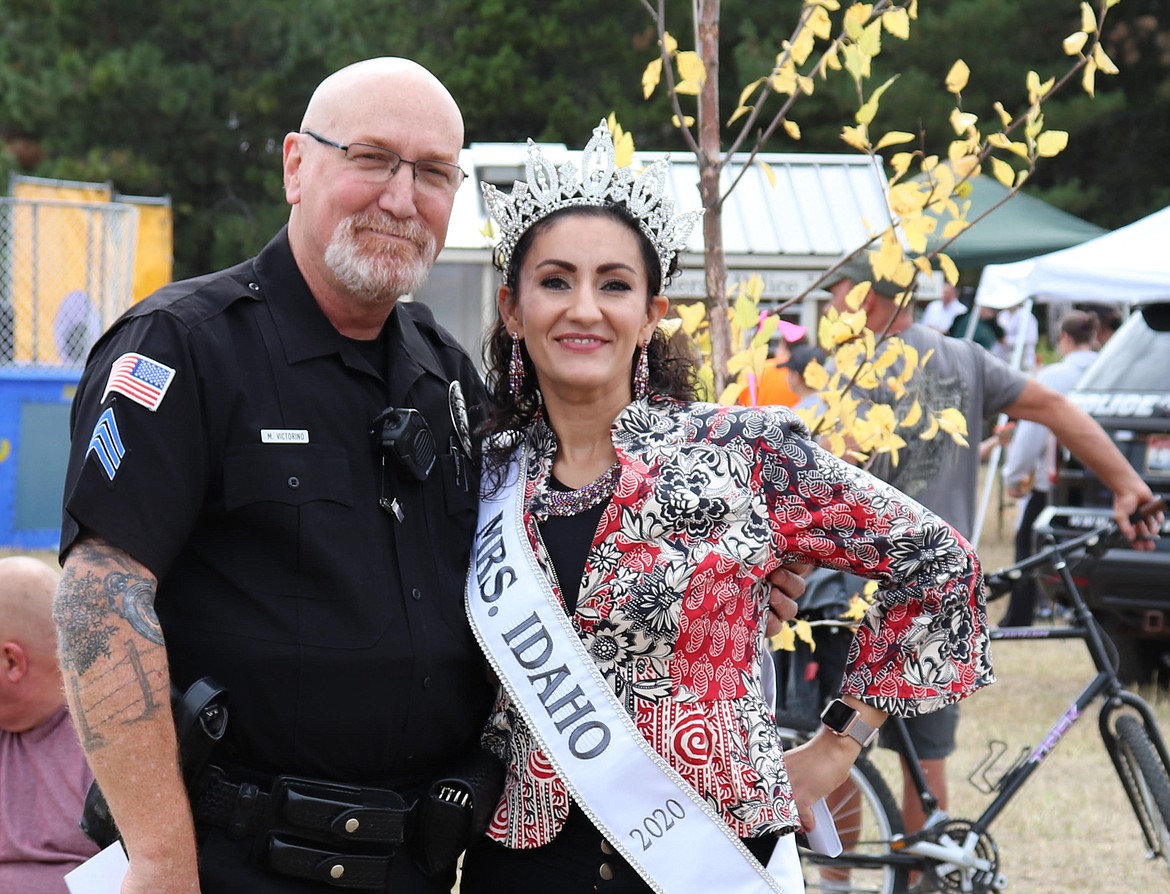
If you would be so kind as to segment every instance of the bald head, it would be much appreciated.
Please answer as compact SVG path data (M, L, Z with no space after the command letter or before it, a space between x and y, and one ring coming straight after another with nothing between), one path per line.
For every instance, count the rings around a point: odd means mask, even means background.
M56 638L52 615L52 603L59 576L56 570L33 558L19 556L0 559L0 730L17 733L33 729L61 708L64 701L56 649Z
M322 81L310 99L302 121L301 130L331 129L340 119L359 115L376 120L385 103L392 102L396 111L420 111L457 129L456 149L463 144L463 121L458 105L447 89L429 70L409 59L394 57L379 57L354 63L339 70Z
M55 631L51 615L53 597L58 583L58 573L43 562L30 557L15 556L0 559L0 641L14 640L22 643L29 650L54 652L55 644Z

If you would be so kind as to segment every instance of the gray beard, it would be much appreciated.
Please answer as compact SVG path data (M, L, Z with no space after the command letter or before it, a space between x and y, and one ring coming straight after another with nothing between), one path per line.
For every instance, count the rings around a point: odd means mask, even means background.
M329 269L348 292L368 304L382 304L414 292L425 282L436 254L434 235L413 221L389 221L377 219L367 214L355 214L339 223L326 249L324 260ZM409 259L403 256L407 252L402 246L388 245L386 251L374 252L359 245L356 232L363 227L408 238L421 248L416 256Z

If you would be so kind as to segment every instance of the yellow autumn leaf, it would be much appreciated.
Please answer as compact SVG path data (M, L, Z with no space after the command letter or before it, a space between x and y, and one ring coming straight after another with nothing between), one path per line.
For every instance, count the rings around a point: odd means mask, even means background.
M866 125L860 125L856 127L848 126L844 126L841 134L841 138L845 143L854 148L864 152L869 150L867 130Z
M681 328L682 320L676 317L674 318L664 318L658 323L656 328L662 331L668 339L674 336Z
M769 641L770 645L773 644L773 651L795 651L795 634L790 622L786 622L777 634L772 637Z
M817 360L811 360L807 363L803 373L803 377L807 385L815 391L819 391L825 388L828 384L829 377L827 372L823 366Z
M675 92L679 94L691 96L697 96L701 90L701 85L697 82L683 79L676 82L675 88Z
M966 63L962 59L958 59L952 66L945 79L945 86L948 92L958 95L966 87L969 80L970 70Z
M978 116L972 113L967 113L957 108L952 110L950 117L950 123L956 134L963 135L973 128L978 120Z
M765 83L766 79L761 77L745 86L741 92L738 102L738 106L742 108L748 105L748 101L751 96L761 85Z
M798 30L795 39L790 46L790 54L796 65L801 65L805 63L814 49L816 36L807 26Z
M859 83L870 76L871 59L860 51L856 45L849 44L842 46L843 65L846 71Z
M859 311L865 300L868 296L872 282L871 280L866 280L857 283L850 289L845 298L845 306L851 311L855 312Z
M895 174L895 180L903 177L908 171L916 156L914 152L897 152L890 158L889 163Z
M677 115L672 115L671 120L672 126L678 129L686 127L688 128L694 125L695 121L694 117L690 115L684 115L681 121Z
M918 435L919 439L928 441L932 440L936 437L939 430L939 424L937 418L934 414L929 414L928 421L928 428Z
M909 39L910 31L910 21L907 9L897 8L883 13L881 19L882 25L888 33L895 37L905 40Z
M806 620L798 619L793 622L794 631L797 638L809 645L811 651L815 652L816 646L813 636L811 624Z
M820 2L814 4L814 7L806 22L806 27L817 39L828 40L832 34L832 20L828 13L828 9L836 9L840 7L834 2L832 8Z
M801 140L801 131L799 125L795 122L785 118L782 123L782 125L786 133L794 140Z
M1090 33L1097 31L1096 13L1087 1L1080 4L1081 14L1081 30Z
M677 50L677 42L669 32L665 32L663 42L664 48L667 55L673 55Z
M947 282L953 285L957 285L959 278L959 272L954 262L949 256L944 253L940 253L936 259L942 271Z
M935 415L941 429L952 436L955 440L963 446L967 446L966 435L968 431L966 418L958 408L948 407L938 411Z
M850 601L847 611L842 615L842 619L858 621L862 620L865 616L869 609L870 605L861 598L855 595Z
M1091 58L1083 69L1082 76L1082 87L1090 97L1095 97L1095 80L1096 66Z
M1008 127L1011 122L1011 117L1000 101L996 101L993 105L994 110L996 111L1001 121L1003 127Z
M992 168L992 173L996 180L1006 187L1011 188L1014 181L1015 172L1011 165L995 157L991 157L990 160Z
M706 318L706 308L703 303L697 302L692 304L684 304L676 305L674 309L682 321L683 329L687 334L693 336Z
M911 428L917 425L922 416L922 409L919 401L915 400L910 410L903 419L900 424L901 427Z
M662 61L661 57L656 57L648 63L643 72L642 79L643 99L650 99L660 81L662 69Z
M937 228L937 221L934 217L922 214L912 217L902 218L902 230L907 246L912 252L921 253L926 251L929 238Z
M1076 56L1080 54L1088 40L1088 35L1081 30L1070 35L1063 40L1062 45L1063 51L1070 56Z
M915 135L911 133L902 131L889 131L880 138L874 147L875 151L879 151L887 146L903 144L915 140Z
M1096 64L1098 69L1102 74L1111 75L1115 75L1119 73L1118 68L1109 57L1100 43L1095 45L1093 53L1093 60Z
M1068 146L1068 132L1051 130L1040 134L1037 138L1036 145L1037 155L1047 158L1056 156Z
M707 74L705 64L697 52L689 50L678 52L675 58L676 64L680 75L683 80L701 85L705 82Z
M738 401L740 396L745 389L745 385L738 382L732 382L726 386L724 390L719 396L716 402L723 405L730 406L735 405Z

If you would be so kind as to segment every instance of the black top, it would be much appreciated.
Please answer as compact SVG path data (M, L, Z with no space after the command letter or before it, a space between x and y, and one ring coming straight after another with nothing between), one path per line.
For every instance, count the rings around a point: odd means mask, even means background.
M605 509L609 502L608 497L595 506L573 516L549 516L539 524L541 536L553 565L567 613L571 615L575 612L586 561L595 534ZM566 492L571 490L554 478L550 478L550 489Z
M283 230L256 258L225 271L168 286L130 310L96 345L77 391L72 414L73 443L66 483L61 555L86 528L140 561L159 578L157 606L175 682L180 688L207 674L230 690L227 761L258 771L391 786L424 782L477 740L492 694L461 604L479 486L454 420L456 382L471 405L473 431L483 391L469 358L421 304L399 303L382 333L389 369L378 369L323 316L297 268ZM370 434L371 421L388 406L415 407L426 417L440 456L427 481L419 482L389 462L385 471ZM104 394L113 361L135 351L175 371L154 412L117 389ZM401 508L401 522L377 504L383 487Z

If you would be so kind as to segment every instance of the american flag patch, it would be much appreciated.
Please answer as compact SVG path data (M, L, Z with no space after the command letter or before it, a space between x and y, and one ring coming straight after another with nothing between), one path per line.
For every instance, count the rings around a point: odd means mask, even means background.
M121 393L153 412L157 410L175 374L175 370L148 357L134 352L124 354L113 363L102 398L103 402L111 392Z
M119 432L113 406L109 407L101 415L95 425L87 450L87 455L93 454L105 472L109 480L113 481L125 453L125 448Z

